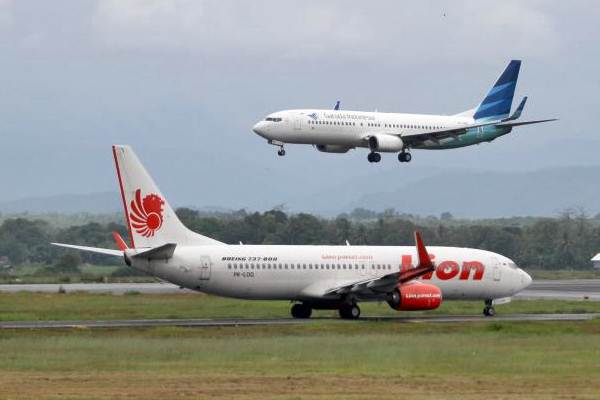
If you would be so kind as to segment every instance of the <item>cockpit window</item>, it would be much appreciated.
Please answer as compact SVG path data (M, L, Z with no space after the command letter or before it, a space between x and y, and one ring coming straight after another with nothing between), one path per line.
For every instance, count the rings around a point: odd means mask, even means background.
M272 117L268 117L264 120L274 122L281 122L282 120L282 118L276 117L278 118Z

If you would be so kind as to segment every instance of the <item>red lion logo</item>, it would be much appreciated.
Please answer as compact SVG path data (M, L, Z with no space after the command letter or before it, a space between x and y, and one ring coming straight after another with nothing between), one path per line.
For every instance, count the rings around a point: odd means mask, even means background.
M133 226L138 234L148 238L154 236L155 232L161 228L163 221L163 210L164 200L156 194L149 194L142 199L141 194L141 190L137 189L135 193L135 199L130 202L131 210L129 214Z

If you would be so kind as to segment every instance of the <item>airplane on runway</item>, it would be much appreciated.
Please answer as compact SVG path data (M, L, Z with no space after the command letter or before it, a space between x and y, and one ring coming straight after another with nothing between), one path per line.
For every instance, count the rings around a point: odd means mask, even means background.
M419 234L415 233L415 246L319 246L277 245L229 245L189 230L181 222L132 149L127 146L113 146L113 152L127 225L131 241L129 245L115 232L114 236L118 250L57 243L53 245L121 257L127 265L183 287L215 295L244 299L289 300L293 302L291 313L295 318L309 318L313 309L337 309L342 318L353 319L360 317L359 302L385 300L395 311L436 309L443 300L462 299L485 300L484 315L494 315L494 301L501 302L528 286L531 282L530 276L509 259L493 252L468 248L438 247L426 248Z
M253 131L271 144L279 147L278 155L285 156L284 144L307 144L315 146L318 151L330 153L345 153L352 149L359 147L369 149L368 162L376 163L381 160L381 152L398 153L399 162L408 162L412 160L411 149L439 150L458 148L491 141L499 137L510 133L513 127L557 120L550 119L516 122L523 110L528 97L524 97L514 112L510 114L514 93L521 64L521 60L512 60L480 104L473 109L452 116L440 115L345 111L339 110L339 100L333 110L311 109L286 110L273 113L254 125Z

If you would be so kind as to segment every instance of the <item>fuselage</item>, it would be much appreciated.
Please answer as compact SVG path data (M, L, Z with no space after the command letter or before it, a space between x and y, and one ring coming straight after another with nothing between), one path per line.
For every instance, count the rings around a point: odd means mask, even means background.
M294 300L303 301L333 299L338 295L324 295L330 289L361 280L385 276L395 271L410 269L416 264L416 251L414 247L402 246L299 246L255 245L216 245L212 246L178 246L172 258L166 260L132 260L134 267L184 287L211 294L245 299ZM429 247L428 250L436 265L436 271L418 280L434 284L441 289L445 300L456 299L489 299L509 297L530 284L531 278L508 258L489 251L464 248L442 247ZM371 295L363 295L360 300L382 300L386 294L375 292Z
M472 117L458 116L350 111L306 109L280 111L269 115L263 120L254 125L253 131L270 142L298 144L310 144L320 146L339 146L339 151L332 152L344 152L355 147L369 147L367 138L373 135L384 134L400 136L471 125L475 122ZM427 140L410 147L418 149L429 149L434 150L455 148L467 146L483 142L488 142L511 131L511 127L498 127L492 125L469 129L466 134L437 140Z

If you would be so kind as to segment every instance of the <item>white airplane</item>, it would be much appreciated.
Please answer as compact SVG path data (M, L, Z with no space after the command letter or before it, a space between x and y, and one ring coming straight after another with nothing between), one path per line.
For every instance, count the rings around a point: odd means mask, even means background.
M524 97L514 113L510 115L511 107L521 63L519 60L512 60L481 103L473 109L452 116L438 115L348 111L339 110L339 100L333 110L311 109L286 110L273 113L254 125L253 132L268 140L268 143L279 147L278 155L285 155L284 144L313 144L320 152L337 153L345 153L351 149L360 147L369 149L368 161L378 163L381 159L380 152L398 153L399 162L409 162L412 158L410 150L415 149L439 150L457 148L491 141L510 132L516 126L546 122L556 120L551 119L517 122L528 98Z
M183 287L215 295L244 299L291 300L294 304L291 309L292 317L309 318L313 309L338 309L342 318L357 319L360 314L359 301L385 300L394 310L427 310L437 308L443 300L464 299L485 301L484 315L494 315L493 301L508 298L529 285L532 278L505 256L483 250L447 247L432 247L426 249L418 233L415 234L416 247L397 246L332 246L256 245L229 245L191 231L183 225L131 148L127 146L112 146L131 244L127 246L118 234L114 234L118 250L57 243L52 244L74 249L122 257L127 265Z

